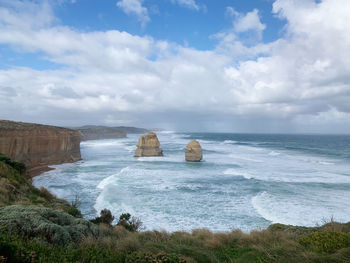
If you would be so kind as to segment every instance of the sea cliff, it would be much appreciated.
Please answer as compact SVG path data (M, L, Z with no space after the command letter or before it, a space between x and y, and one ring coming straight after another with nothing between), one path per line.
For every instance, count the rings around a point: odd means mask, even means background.
M89 140L110 139L126 138L128 133L129 134L140 134L150 132L146 129L133 127L125 127L123 126L117 127L99 126L93 125L85 125L87 126L77 127L73 127L72 129L79 131L82 135L81 140L84 141Z
M39 173L48 169L48 165L62 164L68 162L74 162L81 159L80 148L80 132L64 128L52 126L18 122L8 121L1 120L0 123L0 152L8 156L15 161L23 162L27 168L27 175L32 176L38 175Z

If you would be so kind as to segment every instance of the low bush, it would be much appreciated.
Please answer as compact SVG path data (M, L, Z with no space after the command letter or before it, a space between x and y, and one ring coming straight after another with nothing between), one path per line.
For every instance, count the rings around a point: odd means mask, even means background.
M34 263L32 262L54 263L72 262L91 263L103 262L110 263L124 263L126 255L116 250L101 248L93 244L81 246L78 244L72 247L62 246L54 246L40 242L37 240L29 240L21 238L15 235L10 235L6 232L0 231L0 256L0 263ZM1 259L6 261L1 262Z
M102 224L111 225L114 219L114 217L109 209L105 209L100 212L100 216L95 218L95 219L90 220L92 223L97 224Z
M117 225L122 226L128 230L132 232L138 231L141 228L142 224L142 223L138 218L132 217L131 216L129 213L125 213L120 216L120 217Z
M2 162L10 166L16 170L20 173L23 173L25 170L25 164L23 163L11 160L11 159L3 154L0 153L0 162Z
M83 219L76 218L62 211L48 208L32 206L23 206L16 205L12 206L7 206L0 209L0 226L6 226L6 230L10 233L19 235L29 239L36 238L51 244L60 245L67 245L78 242L82 240L89 235L96 236L98 235L98 230L97 226Z
M350 234L337 231L327 231L325 232L317 232L306 235L300 237L299 242L300 244L309 249L322 253L333 253L342 248L350 247Z

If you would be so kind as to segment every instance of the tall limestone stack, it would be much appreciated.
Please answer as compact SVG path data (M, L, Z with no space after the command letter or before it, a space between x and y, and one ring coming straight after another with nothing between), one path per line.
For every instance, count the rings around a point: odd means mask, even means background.
M160 147L160 143L158 139L156 134L152 132L148 133L148 134L141 136L138 142L134 157L144 157L159 156L163 156L163 152L161 148Z
M198 141L194 140L190 142L189 142L186 148L185 159L189 162L200 162L202 159L202 150L201 146Z

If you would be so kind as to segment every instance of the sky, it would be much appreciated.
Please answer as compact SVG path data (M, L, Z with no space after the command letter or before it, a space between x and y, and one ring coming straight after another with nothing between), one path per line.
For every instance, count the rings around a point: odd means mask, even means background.
M133 126L181 131L212 132L285 133L350 133L350 0L99 0L0 0L0 119L41 123L63 126L77 126L89 124L113 126Z

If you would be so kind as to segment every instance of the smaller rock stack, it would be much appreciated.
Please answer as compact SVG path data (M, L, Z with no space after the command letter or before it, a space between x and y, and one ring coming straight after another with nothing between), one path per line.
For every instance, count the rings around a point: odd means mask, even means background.
M141 136L138 142L136 151L135 152L134 157L144 157L159 156L163 156L163 152L161 148L160 147L160 143L158 139L156 133L152 132L145 135Z
M199 162L201 161L203 157L202 154L202 150L201 146L198 141L194 140L190 142L189 142L186 148L185 159L189 162Z

